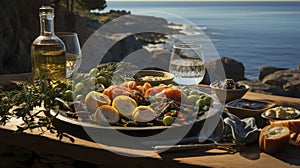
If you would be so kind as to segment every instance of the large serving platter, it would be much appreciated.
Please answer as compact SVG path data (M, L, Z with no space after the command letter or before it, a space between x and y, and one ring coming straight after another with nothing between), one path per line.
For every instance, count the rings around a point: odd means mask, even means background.
M206 111L194 121L186 122L180 124L174 123L170 126L139 126L135 127L111 126L102 126L98 124L88 121L80 121L76 119L66 116L64 111L58 110L60 111L51 110L50 113L51 116L55 116L55 120L52 122L55 126L65 132L78 137L89 140L92 140L86 132L92 131L101 133L116 130L120 132L131 136L140 137L145 137L155 135L167 129L175 129L179 131L184 129L191 128L186 136L196 136L202 128L205 121L210 118L221 115L221 111L222 107L220 101L216 97L212 96L213 100L213 104L211 104L210 109Z

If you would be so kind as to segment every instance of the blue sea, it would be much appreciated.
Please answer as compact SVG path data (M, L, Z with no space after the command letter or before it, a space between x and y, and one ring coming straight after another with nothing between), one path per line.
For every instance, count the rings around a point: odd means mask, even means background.
M107 1L108 6L103 12L111 10L125 10L135 14L148 11L159 11L174 14L185 18L194 24L202 28L205 33L212 41L220 56L230 57L244 64L246 77L250 79L257 79L258 69L264 65L268 65L285 68L297 68L300 61L300 2L113 2Z

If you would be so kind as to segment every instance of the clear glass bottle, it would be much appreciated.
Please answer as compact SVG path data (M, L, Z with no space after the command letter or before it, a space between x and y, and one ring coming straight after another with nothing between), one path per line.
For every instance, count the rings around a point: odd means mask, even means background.
M40 36L36 38L32 44L31 49L32 69L33 79L34 81L41 78L50 79L55 82L58 81L62 82L66 81L66 62L65 51L66 49L64 43L55 35L54 30L54 9L50 6L43 6L39 9L40 25Z

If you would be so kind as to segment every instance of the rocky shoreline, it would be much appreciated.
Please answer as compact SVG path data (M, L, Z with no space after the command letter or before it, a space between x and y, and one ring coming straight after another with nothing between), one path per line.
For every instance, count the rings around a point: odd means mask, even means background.
M227 57L220 57L221 61L224 67L226 77L231 78L242 83L246 84L250 86L250 91L255 92L283 96L300 98L300 67L297 69L291 69L281 68L269 66L264 66L259 69L258 78L257 80L249 80L245 78L244 71L244 66L242 63ZM206 64L208 68L215 69L216 62L219 62L219 60L213 60ZM209 79L206 77L202 83L208 84L210 83Z
M42 0L29 1L25 0L4 0L0 2L0 9L1 11L0 18L7 18L5 19L0 19L1 28L0 29L0 74L13 74L31 72L30 53L30 46L32 41L38 36L39 31L38 8L42 5ZM300 97L300 69L289 69L266 66L260 68L257 80L246 80L244 73L245 69L242 63L226 57L221 57L220 60L214 60L207 62L206 66L217 69L216 61L221 61L224 67L225 73L227 78L232 78L237 81L250 85L251 91L293 97ZM133 52L138 51L152 58L153 66L162 67L167 71L168 63L166 60L170 59L170 51L156 49L152 51L145 49L149 44L155 47L157 43L162 43L161 39L167 38L161 34L149 33L141 33L121 39L128 33L121 27L115 27L119 33L113 35L103 35L104 40L114 41L116 44L109 49L101 63L110 62L115 62L120 61ZM55 8L56 13L55 22L55 31L73 31L78 33L82 45L96 30L102 26L101 19L102 15L97 16L99 19L84 17L70 12L64 8L59 6ZM167 32L179 33L179 29L173 29L165 19L155 17L131 15L130 12L122 11L110 11L116 16L124 16L129 20L124 23L133 27L139 25L145 25L145 29L151 27L153 30L158 29L162 29ZM210 84L208 76L207 75L202 83ZM151 20L151 25L146 23Z
M279 70L270 73L260 80L245 81L241 81L246 84L247 84L251 87L250 91L268 94L271 94L283 96L300 98L300 69L294 69L280 70L280 67ZM273 69L275 67L265 66L260 68L259 73L263 73L268 72L269 68Z

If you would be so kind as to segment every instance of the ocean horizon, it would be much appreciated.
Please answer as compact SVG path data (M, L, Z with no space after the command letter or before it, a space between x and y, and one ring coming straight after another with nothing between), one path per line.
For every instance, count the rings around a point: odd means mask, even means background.
M129 11L133 14L138 14L155 11L173 14L184 18L196 25L210 38L220 56L232 58L244 64L245 68L245 77L249 79L257 79L259 67L266 65L283 68L296 69L300 60L300 2L190 2L172 2L168 1L162 2L152 1L141 1L137 2L129 1L124 2L118 1L107 1L107 8L103 12L107 12L111 10L122 10Z

